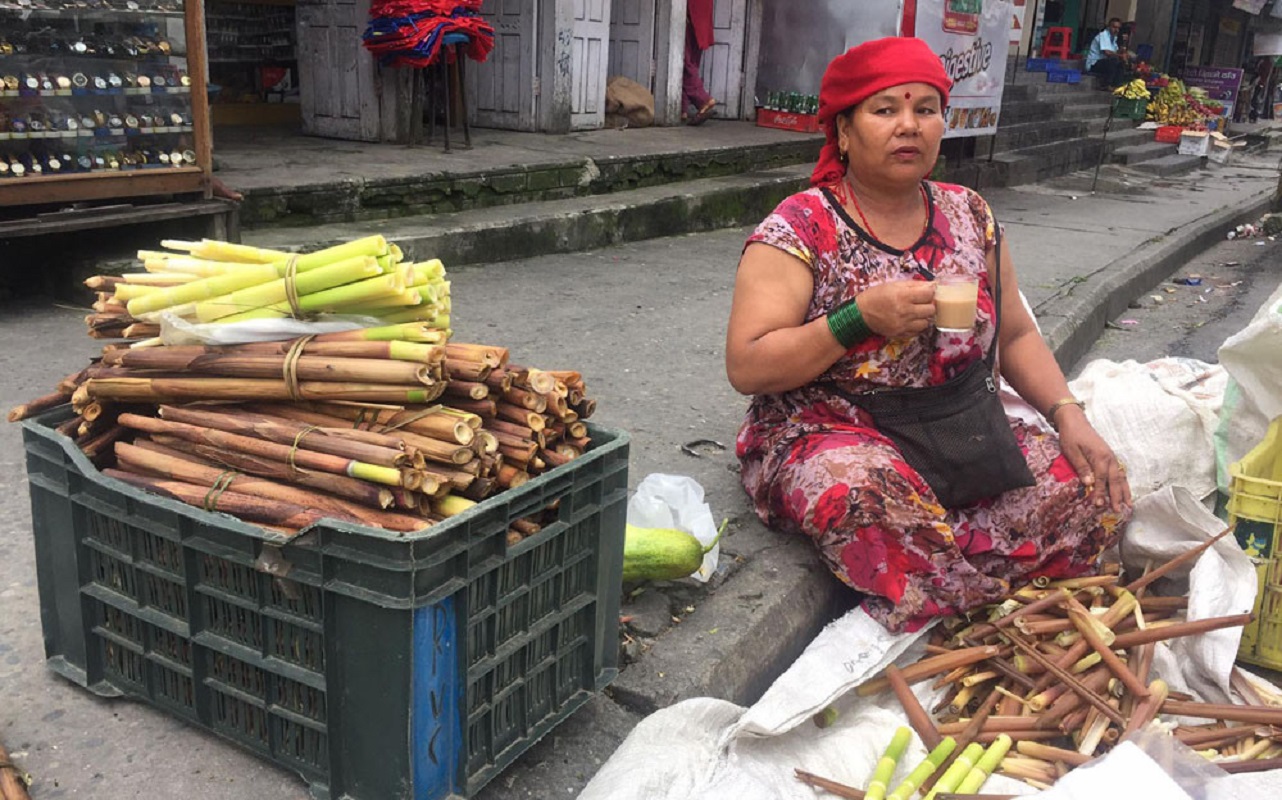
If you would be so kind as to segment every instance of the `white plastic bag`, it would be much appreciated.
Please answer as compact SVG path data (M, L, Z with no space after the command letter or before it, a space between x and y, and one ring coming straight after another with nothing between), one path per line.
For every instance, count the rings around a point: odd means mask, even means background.
M1218 359L1231 377L1220 412L1218 428L1215 433L1217 477L1220 491L1228 492L1228 469L1231 464L1241 459L1263 439L1271 420L1282 414L1282 394L1277 390L1282 384L1282 320L1282 287L1278 288L1258 311L1247 327L1227 339L1218 351Z
M329 315L317 320L299 320L288 318L270 318L228 323L194 323L167 312L160 316L161 340L166 345L229 345L256 342L287 340L309 335L356 330L383 324L370 317Z
M701 485L691 477L656 473L647 476L639 485L636 492L629 501L627 512L627 523L639 527L680 529L691 534L706 548L717 536L717 527L710 508L704 501L704 491ZM701 582L707 582L715 571L718 562L719 544L706 554L700 567L691 577Z

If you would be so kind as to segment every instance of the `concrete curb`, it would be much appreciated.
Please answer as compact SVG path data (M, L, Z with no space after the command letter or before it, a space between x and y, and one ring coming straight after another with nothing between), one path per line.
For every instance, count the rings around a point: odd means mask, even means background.
M1273 190L1263 190L1236 204L1220 209L1163 236L1148 241L1107 265L1086 282L1084 289L1071 289L1069 295L1040 303L1037 309L1044 336L1060 364L1066 371L1086 353L1105 328L1106 322L1124 311L1131 300L1156 286L1182 262L1208 248L1223 237L1228 229L1243 222L1254 220L1267 211L1273 199ZM1043 308L1053 301L1053 313L1046 313Z
M743 705L752 705L795 660L829 622L854 606L856 595L829 572L808 540L770 532L778 544L753 552L750 560L720 588L703 598L696 613L666 631L642 660L623 670L607 691L624 707L644 715L693 697L715 697ZM762 527L756 517L748 517L747 524ZM753 587L750 593L739 587Z

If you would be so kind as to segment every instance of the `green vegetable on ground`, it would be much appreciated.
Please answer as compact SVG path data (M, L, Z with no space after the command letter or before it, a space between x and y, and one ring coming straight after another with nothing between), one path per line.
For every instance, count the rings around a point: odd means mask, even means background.
M697 571L702 563L704 556L717 545L728 524L728 517L722 523L714 540L706 548L692 534L678 529L658 528L646 528L630 525L626 525L624 549L623 582L648 580L675 580L686 577Z

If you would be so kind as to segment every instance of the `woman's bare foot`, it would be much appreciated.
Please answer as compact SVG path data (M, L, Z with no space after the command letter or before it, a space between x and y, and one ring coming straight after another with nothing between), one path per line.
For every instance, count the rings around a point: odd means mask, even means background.
M241 202L244 198L243 194L229 187L217 177L211 177L211 185L213 196L230 200L234 202Z

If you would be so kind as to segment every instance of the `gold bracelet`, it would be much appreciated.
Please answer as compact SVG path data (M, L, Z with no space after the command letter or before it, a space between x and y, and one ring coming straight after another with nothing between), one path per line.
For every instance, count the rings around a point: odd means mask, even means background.
M1055 420L1055 415L1058 410L1064 406L1069 405L1075 405L1079 407L1084 411L1086 406L1084 401L1071 396L1059 400L1051 405L1044 415L1054 430L1058 432L1058 426Z

